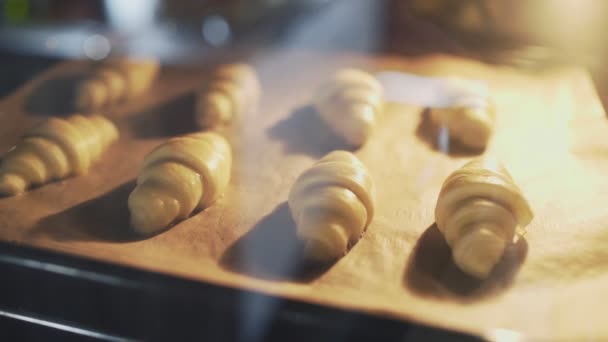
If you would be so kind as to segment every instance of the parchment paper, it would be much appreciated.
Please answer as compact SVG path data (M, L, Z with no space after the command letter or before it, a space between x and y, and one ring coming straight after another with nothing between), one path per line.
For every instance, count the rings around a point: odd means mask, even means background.
M223 285L251 289L330 306L347 308L486 335L493 329L511 329L531 339L608 338L608 208L608 124L586 71L575 67L562 67L528 75L509 68L438 55L414 59L383 57L371 58L291 51L252 55L250 60L259 71L264 93L259 110L242 117L240 122L223 132L233 145L235 162L230 188L216 205L156 236L141 241L129 234L126 201L144 155L169 136L193 131L193 90L208 66L165 68L149 94L108 114L120 126L121 138L86 175L46 185L19 197L0 199L0 239ZM292 221L284 201L294 178L332 148L343 148L308 106L311 95L324 78L339 66L358 66L372 71L399 70L427 76L458 76L487 81L497 104L497 130L487 151L502 159L528 198L536 215L524 239L512 246L488 280L479 283L457 270L450 259L450 251L434 224L433 212L439 188L447 175L473 156L451 145L448 153L438 151L433 132L419 106L390 105L368 145L356 152L369 169L377 184L376 216L364 236L345 257L324 270L302 266ZM71 62L57 66L0 102L0 150L7 150L24 130L50 113L66 112L71 86L84 63ZM257 326L264 327L262 314Z

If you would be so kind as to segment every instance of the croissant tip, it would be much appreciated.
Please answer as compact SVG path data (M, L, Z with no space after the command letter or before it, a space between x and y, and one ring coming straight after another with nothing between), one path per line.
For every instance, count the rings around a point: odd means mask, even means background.
M14 174L2 174L0 177L0 196L15 196L21 194L26 190L27 184L23 178L18 175Z
M304 248L304 256L306 260L316 263L327 263L338 259L346 253L346 251L337 251L326 243L316 239L306 241Z
M502 257L505 248L507 243L504 239L485 229L480 229L473 231L466 235L454 246L453 253L454 260L457 266L466 273L479 279L486 279L493 269Z
M165 206L163 202L154 195L154 191L143 184L139 184L134 190L129 197L128 204L130 215L130 221L132 229L138 234L143 235L150 235L162 229L170 224L172 222L165 222L169 215L163 215L165 212L164 208Z
M131 211L130 224L132 231L138 235L143 236L148 236L152 235L156 232L160 230L165 227L159 227L153 226L148 223L153 220L142 217L141 211Z
M230 100L226 96L222 94L211 93L205 95L199 99L198 108L197 122L199 126L204 128L217 126L228 120L232 111Z

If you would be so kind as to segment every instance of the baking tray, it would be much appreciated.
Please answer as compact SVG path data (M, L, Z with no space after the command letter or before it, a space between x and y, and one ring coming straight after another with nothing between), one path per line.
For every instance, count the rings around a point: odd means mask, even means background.
M433 55L412 59L397 57L372 57L292 51L268 51L247 56L260 74L264 95L259 108L222 132L233 145L235 161L230 188L218 203L163 233L143 241L129 234L126 201L144 154L169 137L193 131L193 91L210 65L166 68L148 95L106 114L118 124L122 136L87 176L56 182L19 197L0 199L0 240L23 246L30 246L226 288L235 289L394 320L414 322L488 337L497 331L510 331L532 338L607 337L601 314L582 323L580 316L602 297L601 268L594 267L603 257L597 245L591 243L602 231L604 209L587 203L601 203L608 194L602 175L607 166L603 153L608 145L602 138L607 128L604 114L586 71L566 66L530 73L449 56ZM487 281L477 282L458 271L451 261L448 248L433 223L433 209L441 183L449 173L474 156L455 145L441 152L420 106L390 104L370 142L357 152L378 184L377 215L366 233L345 258L323 269L304 268L285 201L291 184L302 171L331 149L346 148L320 121L309 104L312 94L326 76L341 66L355 66L374 71L399 70L429 76L458 76L486 81L498 105L497 131L486 153L500 156L527 195L536 214L525 239L512 247ZM9 148L25 128L49 115L61 115L71 110L67 104L75 83L88 64L74 61L57 66L1 101L0 147ZM257 310L257 306L244 304L242 311ZM582 288L593 289L593 297L580 292Z

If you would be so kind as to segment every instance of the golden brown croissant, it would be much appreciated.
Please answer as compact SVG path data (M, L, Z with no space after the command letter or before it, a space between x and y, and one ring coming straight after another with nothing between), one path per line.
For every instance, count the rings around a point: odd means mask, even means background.
M431 120L438 126L447 128L450 138L461 143L466 146L473 149L484 149L486 146L493 132L495 123L495 108L490 98L486 95L480 94L473 92L469 92L456 99L456 100L450 107L444 108L430 108L430 114Z
M160 66L157 60L149 59L142 59L136 60L124 58L112 59L101 63L89 78L81 83L78 87L75 102L75 106L78 110L85 111L95 111L136 97L144 93L151 85L160 70Z
M435 210L436 223L451 248L455 264L465 272L478 278L485 278L502 257L505 249L532 220L533 216L530 206L504 166L494 159L476 159L466 164L447 178L442 187Z
M44 184L54 180L65 178L71 175L78 175L86 173L92 163L97 160L109 145L118 138L118 132L113 123L101 116L96 115L85 117L78 114L65 119L57 118L52 118L30 129L25 133L20 142L5 155L0 166L0 195L16 195L22 193L31 186Z
M373 218L374 206L374 188L372 179L367 170L360 160L350 152L342 151L334 151L322 158L296 180L289 194L288 202L291 213L297 225L297 236L306 243L306 256L310 259L318 261L328 261L336 259L344 255L350 246L357 241Z
M363 71L354 69L342 69L335 74L332 79L322 86L316 96L314 103L321 117L332 130L349 144L357 147L362 145L366 142L376 125L377 117L383 111L383 91L382 86L375 77Z
M212 204L224 192L228 185L230 176L232 159L230 146L222 136L209 132L185 135L181 137L173 138L158 147L145 157L137 182L137 186L129 197L128 204L131 215L131 224L135 231L146 235L160 231L176 221L184 219L190 215L196 207L205 208Z
M200 127L205 128L213 128L222 125L228 124L236 117L256 107L260 96L260 87L256 72L250 65L241 63L223 65L215 70L203 83L198 93L196 108L196 120Z

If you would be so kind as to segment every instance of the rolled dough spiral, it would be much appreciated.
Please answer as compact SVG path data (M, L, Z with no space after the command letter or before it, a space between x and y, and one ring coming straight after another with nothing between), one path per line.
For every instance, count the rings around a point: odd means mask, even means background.
M306 243L306 256L310 259L323 262L337 259L345 254L350 246L357 241L373 218L374 206L374 187L372 179L362 162L349 152L343 151L333 151L321 159L297 179L289 194L288 203L292 215L297 225L297 236Z
M491 136L494 130L495 122L495 107L492 101L488 95L475 92L464 89L462 94L454 100L454 102L450 107L442 108L430 108L430 114L431 120L438 126L447 128L450 138L463 144L463 145L476 150L482 150L486 147Z
M149 59L137 59L118 58L102 62L88 79L84 81L78 86L75 101L75 106L78 110L85 111L94 111L132 99L142 94L149 88L156 77L160 69L160 65L157 60Z
M139 233L147 235L164 229L174 222L187 218L196 207L205 208L215 202L228 186L232 162L231 149L227 141L220 135L209 132L204 132L173 138L162 144L145 157L140 173L137 179L137 186L129 196L128 204L131 215L131 223L134 230Z
M523 231L533 218L533 213L528 203L508 172L498 161L491 159L476 159L466 164L447 178L442 187L435 210L436 223L452 250L452 254L455 264L465 272L478 278L485 278L501 258L507 245L513 242L518 231Z
M11 196L22 193L32 186L41 185L57 179L62 179L72 175L78 175L86 173L92 163L97 160L110 144L118 138L118 132L113 123L99 115L88 116L75 115L64 119L60 118L52 118L28 130L17 144L4 156L0 165L0 194Z
M376 125L378 115L383 111L383 87L375 77L363 71L354 69L341 69L330 80L319 89L314 100L315 105L321 117L332 130L336 134L349 144L357 147L363 145L368 139Z
M199 126L203 128L212 128L223 125L227 125L236 117L256 107L259 100L260 92L260 87L256 72L250 65L241 63L222 65L212 73L204 82L199 90L197 99L196 110L196 120Z

